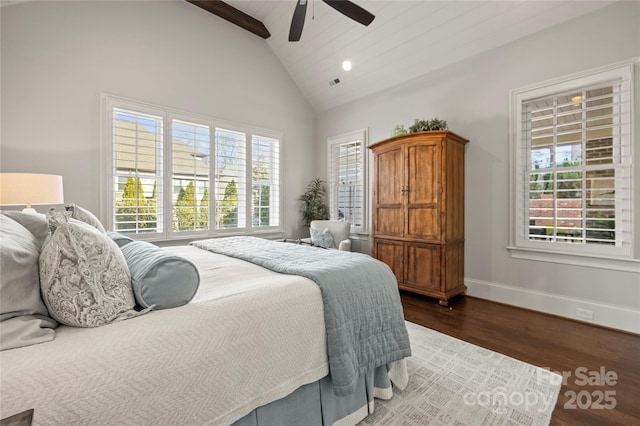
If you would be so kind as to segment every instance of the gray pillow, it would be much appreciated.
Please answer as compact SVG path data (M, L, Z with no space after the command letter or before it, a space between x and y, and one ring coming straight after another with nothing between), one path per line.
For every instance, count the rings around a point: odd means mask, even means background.
M71 213L71 218L76 219L88 224L94 227L104 234L106 233L105 229L97 217L88 210L74 204L65 204L65 210Z
M112 231L108 231L106 234L120 247L122 247L127 244L134 241L133 239L125 235Z
M125 260L116 243L93 226L83 223L69 221L65 213L51 212L49 216L49 225L52 233L45 242L39 260L41 289L43 298L52 317L62 324L80 327L96 327L118 320L130 318L139 314L133 310L135 300L131 289L130 274Z
M38 269L39 252L36 237L28 230L17 222L3 214L0 219L0 350L25 346L54 340L57 323L51 318L41 297Z
M311 241L313 245L325 248L330 248L334 247L334 239L331 233L327 227L322 231L317 230L313 228L310 228Z
M8 210L1 213L7 216L17 222L28 230L34 235L38 250L40 250L45 240L49 233L49 229L46 215L38 213L29 213L17 210Z
M130 269L132 287L137 303L144 308L165 309L181 306L191 301L199 287L200 279L199 273L195 265L186 259L166 252L153 244L142 241L135 241L120 247Z

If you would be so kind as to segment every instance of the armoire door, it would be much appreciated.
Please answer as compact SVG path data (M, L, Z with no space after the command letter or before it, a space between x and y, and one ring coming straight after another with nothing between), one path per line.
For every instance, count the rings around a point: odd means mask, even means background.
M400 284L404 279L404 252L403 243L399 241L379 239L374 239L373 256L377 259L387 264L391 269L396 277L396 279Z
M406 161L407 187L406 196L407 200L406 211L407 218L405 236L409 238L413 238L437 242L441 240L440 209L441 179L441 145L438 138L432 141L420 141L416 143L410 143L406 145Z
M441 246L436 244L432 244L412 243L405 243L405 255L404 264L405 274L404 285L415 289L430 292L441 292L441 276L440 272L441 264Z
M378 236L402 237L405 223L403 208L403 188L406 186L403 179L404 167L403 162L404 158L402 146L397 146L390 149L377 151L375 157L374 189L373 204L374 234Z

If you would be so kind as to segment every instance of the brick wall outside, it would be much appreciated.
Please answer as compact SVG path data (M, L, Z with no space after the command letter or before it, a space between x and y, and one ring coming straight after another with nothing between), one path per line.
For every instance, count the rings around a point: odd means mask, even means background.
M561 228L565 227L578 228L582 227L581 211L582 207L582 199L560 199L557 203L558 209L571 209L569 210L558 210L558 227ZM529 201L530 208L534 209L541 208L534 214L545 219L536 219L532 225L539 226L553 226L553 206L554 202L553 198L553 194L542 194L541 199L533 199Z

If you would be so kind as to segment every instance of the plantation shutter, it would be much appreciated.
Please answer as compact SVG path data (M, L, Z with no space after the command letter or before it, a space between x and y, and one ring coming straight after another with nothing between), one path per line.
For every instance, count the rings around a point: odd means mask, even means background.
M329 193L329 205L332 219L348 221L352 227L352 232L364 232L365 227L364 148L365 132L355 132L348 137L337 139L329 142Z
M215 202L216 208L215 213L216 229L222 230L246 228L246 134L239 132L217 128L215 132Z
M208 126L179 120L172 120L172 207L173 211L172 222L172 231L177 232L205 230L209 229L209 189L210 163L210 132Z
M563 246L568 250L580 250L588 252L630 254L632 237L631 220L632 203L631 104L631 70L626 67L583 79L582 84L553 93L520 100L519 146L517 159L522 185L518 202L521 207L519 217L521 241L537 244L551 243Z
M279 205L280 195L280 162L279 164L280 153L279 140L277 139L253 135L252 141L252 227L271 227L279 225L280 217Z
M280 166L281 136L278 132L235 123L226 124L218 119L109 95L101 94L101 153L105 160L101 166L101 214L106 228L133 235L140 240L156 241L222 235L258 233L275 237L282 236L281 179Z
M163 117L114 107L112 118L112 143L113 161L112 165L113 189L112 206L114 231L124 233L161 233L163 229L163 169L162 165L164 128Z

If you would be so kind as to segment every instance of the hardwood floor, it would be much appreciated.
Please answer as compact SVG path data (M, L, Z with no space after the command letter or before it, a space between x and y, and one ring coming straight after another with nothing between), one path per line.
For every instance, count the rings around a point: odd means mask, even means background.
M449 307L439 306L437 300L401 291L401 295L406 320L413 322L474 344L540 367L548 368L566 376L551 421L551 425L640 425L640 336L625 333L467 296L451 299ZM608 408L597 408L597 402Z

